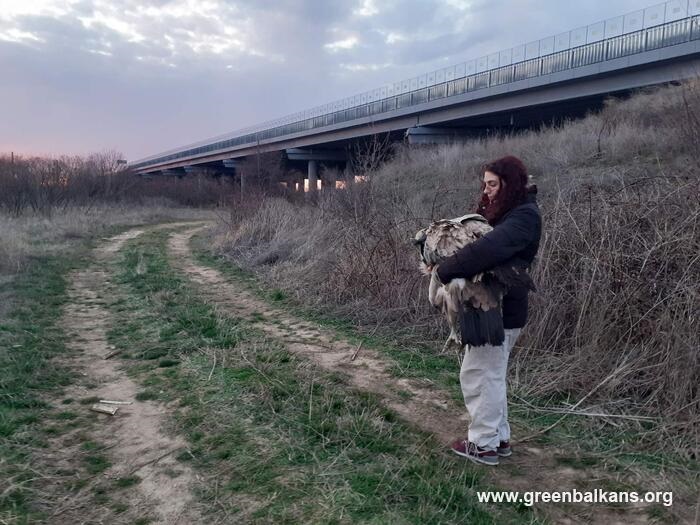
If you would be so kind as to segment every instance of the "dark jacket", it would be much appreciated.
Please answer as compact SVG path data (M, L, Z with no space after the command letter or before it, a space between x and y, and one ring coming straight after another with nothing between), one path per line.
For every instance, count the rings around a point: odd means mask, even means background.
M541 233L541 219L536 199L536 190L533 186L528 194L526 202L517 206L502 217L493 230L474 242L464 247L438 265L438 276L444 284L456 278L471 278L475 275L505 263L513 264L525 268L529 267L534 259L538 249ZM504 328L521 328L526 325L528 308L528 288L518 286L509 289L503 300L503 318Z

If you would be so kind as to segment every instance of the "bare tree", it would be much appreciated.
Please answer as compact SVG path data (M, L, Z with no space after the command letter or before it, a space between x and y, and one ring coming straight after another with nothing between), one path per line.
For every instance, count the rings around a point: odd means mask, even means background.
M374 134L367 140L356 142L353 146L350 155L349 164L351 172L355 175L361 175L365 176L376 170L385 162L391 158L393 151L389 133Z

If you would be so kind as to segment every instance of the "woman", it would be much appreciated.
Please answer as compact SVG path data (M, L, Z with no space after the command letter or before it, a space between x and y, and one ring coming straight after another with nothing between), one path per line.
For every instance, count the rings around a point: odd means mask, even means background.
M526 168L517 157L507 156L484 166L482 196L477 209L495 229L440 263L436 270L439 278L445 284L456 278L468 278L506 262L526 268L531 264L538 250L541 231L541 220L536 200L536 186L529 186ZM467 438L457 440L451 447L454 452L475 462L497 466L499 457L511 456L512 451L510 445L510 429L507 419L506 374L509 354L521 330L527 322L528 290L524 287L510 288L503 299L503 320L506 338L501 346L486 345L466 348L460 373L460 381L466 407L471 417Z

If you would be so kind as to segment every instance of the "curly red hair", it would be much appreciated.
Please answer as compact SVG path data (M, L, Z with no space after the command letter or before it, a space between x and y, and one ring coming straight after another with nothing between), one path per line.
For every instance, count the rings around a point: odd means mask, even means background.
M482 181L482 194L476 211L485 217L491 225L498 223L506 213L525 201L528 193L528 176L526 167L521 160L514 156L506 156L483 166L482 173L487 171L499 176L502 185L494 201L490 201L484 193L484 185Z

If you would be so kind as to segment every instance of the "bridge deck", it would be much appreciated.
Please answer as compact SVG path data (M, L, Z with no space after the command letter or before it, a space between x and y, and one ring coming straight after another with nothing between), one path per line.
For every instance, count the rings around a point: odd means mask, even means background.
M514 48L507 64L468 74L471 67L455 68L438 83L439 75L424 79L425 86L421 87L421 77L386 90L378 90L357 100L358 104L316 115L319 110L294 115L289 122L244 133L236 133L212 139L144 159L129 165L139 173L245 156L252 153L328 143L381 132L401 130L420 125L456 123L475 116L506 111L539 104L561 103L568 100L621 91L697 75L700 50L700 16L695 15L546 54L534 58L513 62ZM334 108L352 104L352 98L333 104ZM573 30L569 35L569 42L575 40ZM522 56L527 57L525 45Z

